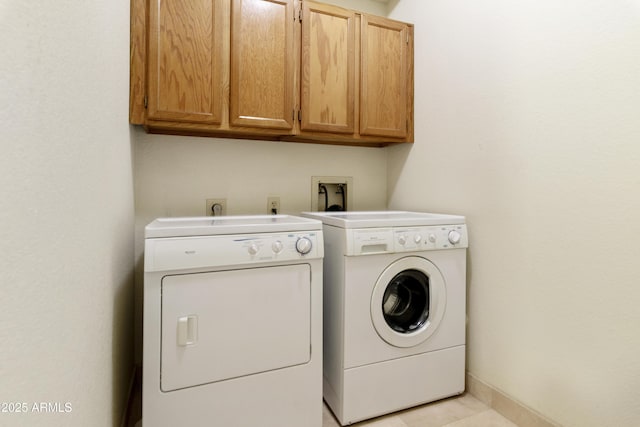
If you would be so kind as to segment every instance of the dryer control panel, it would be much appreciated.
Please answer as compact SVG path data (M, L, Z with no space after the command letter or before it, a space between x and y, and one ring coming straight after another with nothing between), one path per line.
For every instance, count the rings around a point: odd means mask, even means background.
M426 226L408 227L372 228L347 230L346 243L346 255L360 255L403 252L465 248L469 247L467 229L465 224Z
M163 271L196 268L216 267L263 263L281 263L285 261L296 261L302 259L309 259L322 258L324 254L323 247L323 238L321 230L311 232L265 233L238 235L210 236L176 237L172 238L153 238L145 240L145 271Z

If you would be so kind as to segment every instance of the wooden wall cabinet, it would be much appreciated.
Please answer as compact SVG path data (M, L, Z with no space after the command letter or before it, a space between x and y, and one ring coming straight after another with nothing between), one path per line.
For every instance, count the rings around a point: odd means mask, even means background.
M305 131L314 131L343 134L352 134L354 130L355 96L356 36L356 14L352 11L316 2L303 1L302 28L301 89L301 107L300 130Z
M293 140L374 145L413 141L413 27L408 24L307 0L302 1L301 77L300 102L301 116L300 127Z
M295 99L293 89L294 74L297 66L294 56L294 6L292 0L232 0L231 51L231 90L230 95L231 125L283 130L292 132L294 119L293 115Z
M223 95L222 64L223 54L221 41L223 32L223 12L219 2L208 0L191 0L187 1L149 1L149 27L148 68L147 119L158 120L216 124L222 124Z
M294 49L295 28L293 0L132 0L130 123L143 125L148 132L193 135L247 138L277 139L294 133L294 110L296 101L293 85L297 64Z
M130 123L143 125L148 132L161 133L373 146L413 141L413 29L411 25L307 0L131 0L131 56Z
M408 77L409 73L409 27L405 24L373 16L363 15L361 35L361 108L360 115L361 123L360 134L365 135L386 136L390 137L405 138L409 131L408 100L412 98L412 87L409 91Z

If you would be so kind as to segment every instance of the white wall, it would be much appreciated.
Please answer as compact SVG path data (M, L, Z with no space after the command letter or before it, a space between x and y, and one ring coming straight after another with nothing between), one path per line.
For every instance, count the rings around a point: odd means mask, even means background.
M565 426L640 426L638 395L640 388L640 288L636 269L640 255L640 45L640 5L639 1L469 0L399 0L390 16L415 23L416 141L414 147L400 146L389 149L389 207L466 214L470 231L468 298L468 370L479 378Z
M281 213L296 214L311 208L311 176L352 176L354 180L352 191L354 207L358 209L380 209L386 207L386 156L384 148L341 147L326 145L208 138L149 135L137 130L135 134L136 140L135 164L136 194L136 215L144 225L159 216L205 216L205 199L210 198L227 198L227 215L267 214L267 196L280 196Z
M127 112L128 98L128 2L20 2L0 0L0 38L3 47L0 62L0 181L2 188L0 207L0 402L26 402L27 414L0 413L0 426L119 426L132 365L133 261L133 192L131 150ZM70 402L71 413L33 413L33 404L43 402L62 406Z
M374 0L323 0L322 3L333 4L345 8L380 16L385 16L387 7L386 1Z

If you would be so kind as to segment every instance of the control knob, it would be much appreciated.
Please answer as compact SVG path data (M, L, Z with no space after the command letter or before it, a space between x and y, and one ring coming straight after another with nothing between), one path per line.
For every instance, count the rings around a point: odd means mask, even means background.
M312 243L310 239L306 237L300 237L296 242L296 251L303 255L307 254L311 251L312 247Z
M251 243L247 249L249 254L251 255L255 255L257 254L259 250L258 246L254 243Z
M449 242L454 245L459 243L461 239L462 236L461 233L455 230L453 230L449 232L448 237Z
M280 253L283 249L283 243L279 240L278 240L272 243L272 249L275 254L276 254Z
M422 241L422 236L420 234L416 234L414 237L414 241L417 245L418 244Z
M400 245L405 245L407 239L406 235L399 235L398 237L398 241Z

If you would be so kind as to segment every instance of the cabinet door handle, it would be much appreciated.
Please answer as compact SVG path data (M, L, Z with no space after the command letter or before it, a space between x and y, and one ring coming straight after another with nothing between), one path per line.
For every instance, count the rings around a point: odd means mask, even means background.
M198 318L194 315L191 315L178 318L177 331L177 342L178 346L183 346L194 345L197 341Z

